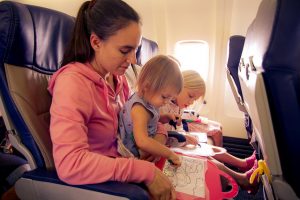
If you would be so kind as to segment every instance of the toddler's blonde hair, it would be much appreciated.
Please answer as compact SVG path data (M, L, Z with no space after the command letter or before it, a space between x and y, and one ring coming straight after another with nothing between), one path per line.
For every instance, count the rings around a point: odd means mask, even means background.
M206 91L206 87L205 83L203 79L199 73L193 70L184 70L186 71L182 71L183 81L183 87L189 89L196 89L200 90L199 92L201 93L204 98L204 96Z
M178 95L182 89L183 85L183 80L182 75L179 68L179 63L172 58L168 56L162 55L157 55L149 60L142 68L137 81L137 91L142 94L145 88L147 88L150 94L154 94L158 92L167 87L172 87Z

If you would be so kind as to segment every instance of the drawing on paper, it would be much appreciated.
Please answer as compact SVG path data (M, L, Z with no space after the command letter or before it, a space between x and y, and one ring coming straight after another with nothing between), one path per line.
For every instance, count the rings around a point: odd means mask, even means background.
M171 165L168 161L166 163L163 170L164 174L169 178L174 186L176 191L199 197L205 197L205 180L206 160L201 159L183 156L181 156L182 161L182 165L178 168L177 169Z

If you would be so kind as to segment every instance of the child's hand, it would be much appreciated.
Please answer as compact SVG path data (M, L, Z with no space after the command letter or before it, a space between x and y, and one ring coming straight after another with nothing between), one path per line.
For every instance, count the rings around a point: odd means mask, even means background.
M176 126L180 126L182 124L182 120L180 115L176 114L168 114L169 120L170 120L169 123L170 125L174 126L175 130L176 128Z
M186 146L188 144L197 145L199 143L197 137L195 136L190 135L186 134L185 136L186 140Z
M173 116L173 119L171 120L175 121L177 126L180 126L182 124L182 120L181 115L177 114L173 114L172 118Z
M158 161L158 159L159 161L161 157L159 156L155 156L147 152L143 151L139 149L139 151L138 149L140 155L140 159L145 160L150 162L154 162L154 163Z
M175 165L175 167L180 167L181 165L181 161L178 155L173 152L172 152L170 156L168 157L168 161L173 165Z

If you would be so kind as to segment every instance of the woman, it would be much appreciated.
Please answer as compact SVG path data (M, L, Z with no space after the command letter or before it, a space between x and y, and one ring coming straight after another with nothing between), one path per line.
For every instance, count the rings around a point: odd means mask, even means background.
M50 132L53 145L53 152L56 169L60 179L70 184L90 184L103 182L111 180L125 182L145 183L150 193L154 199L175 199L175 191L167 177L150 162L134 159L121 158L117 151L118 112L128 98L129 90L124 74L129 65L136 62L135 52L141 40L141 25L139 16L131 7L121 0L96 0L83 3L78 13L70 46L66 51L62 63L63 67L54 74L49 83L49 90L53 97L50 111L51 117Z

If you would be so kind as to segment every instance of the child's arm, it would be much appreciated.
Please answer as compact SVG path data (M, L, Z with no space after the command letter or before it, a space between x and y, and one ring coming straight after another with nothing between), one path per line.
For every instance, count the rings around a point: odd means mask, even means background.
M150 137L148 136L147 125L148 127L148 122L152 116L151 115L141 104L135 103L137 104L134 104L131 110L131 116L133 123L133 133L134 137L137 147L143 151L147 152L151 154L164 157L171 160L175 165L180 166L181 163L179 157L173 152L170 149L156 141Z
M181 115L177 114L166 113L162 114L162 112L160 115L159 122L163 123L163 124L171 122L169 121L171 120L177 123L175 124L178 126L182 125L181 124Z

